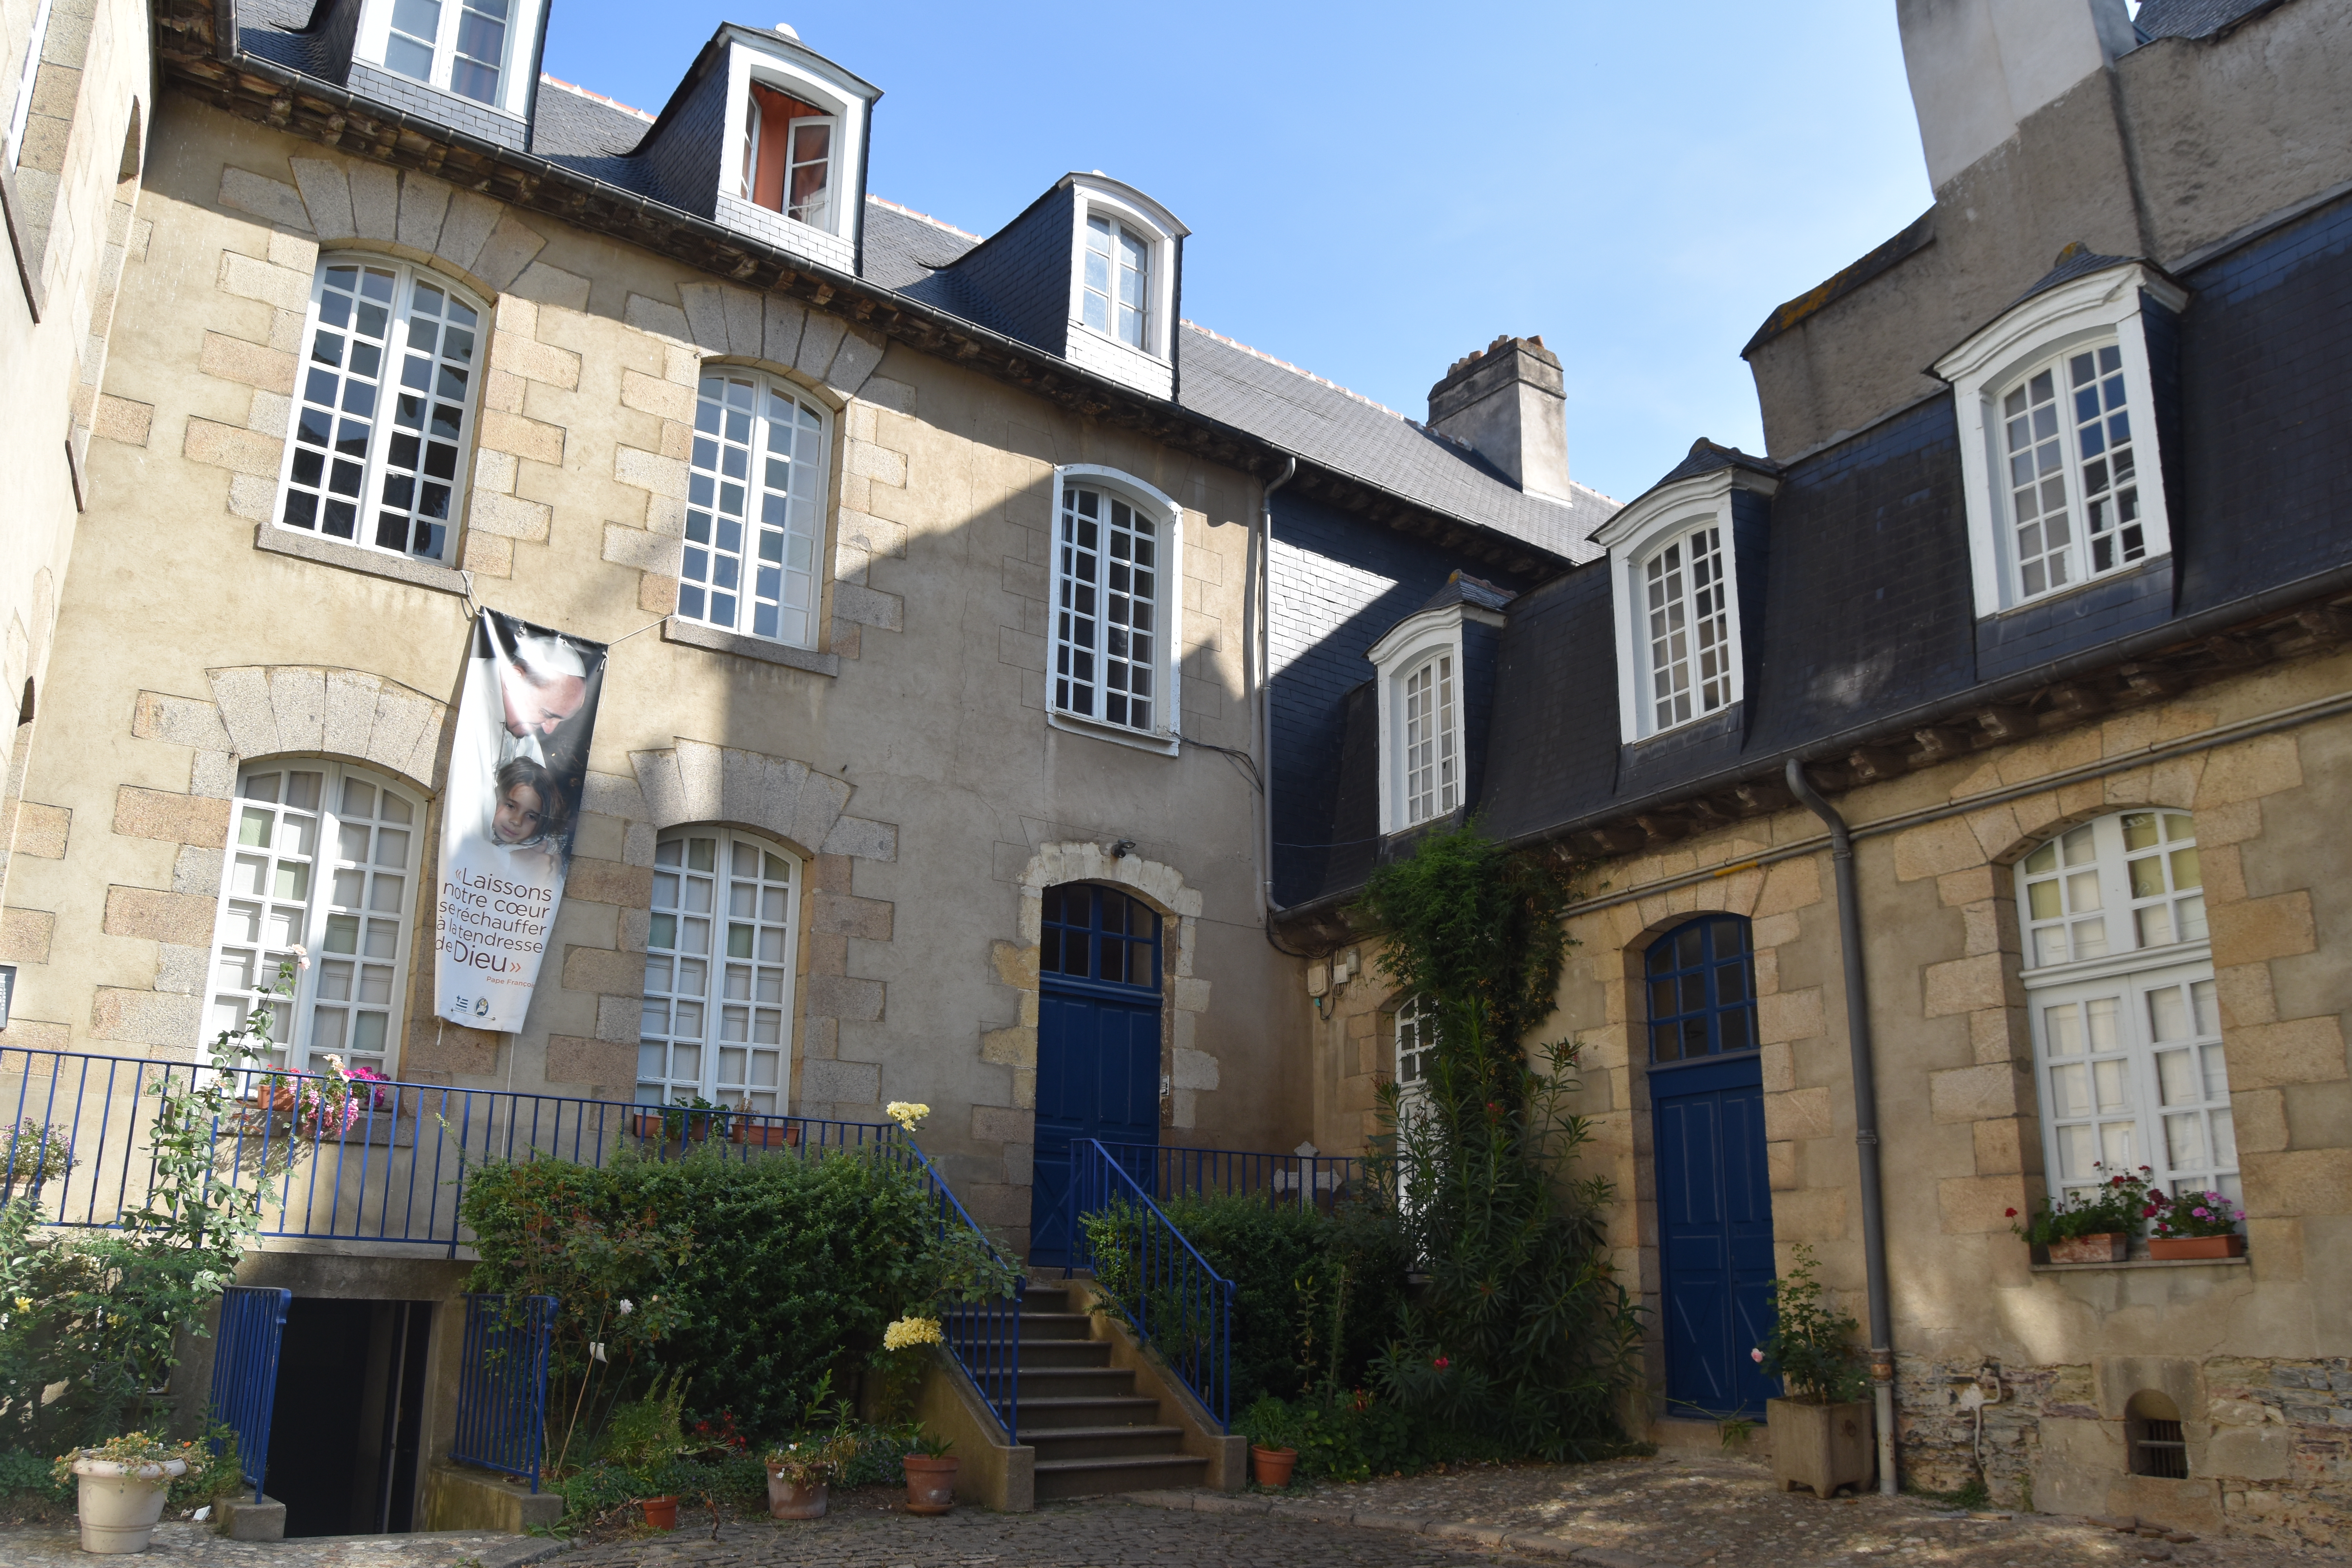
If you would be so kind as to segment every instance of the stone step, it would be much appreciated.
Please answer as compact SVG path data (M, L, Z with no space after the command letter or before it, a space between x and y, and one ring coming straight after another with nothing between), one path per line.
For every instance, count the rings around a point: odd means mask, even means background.
M1027 1442L1034 1432L1088 1426L1150 1425L1158 1423L1159 1402L1152 1398L1134 1395L1032 1397L1024 1393L1018 1402L1018 1419L1022 1441Z
M1024 1310L1020 1319L1020 1336L1024 1343L1043 1340L1087 1339L1091 1335L1090 1313Z
M1108 1367L1113 1348L1110 1342L1076 1339L1059 1340L1024 1340L1021 1346L1021 1365L1024 1371L1033 1368L1104 1368Z
M1024 1359L1020 1372L1018 1394L1024 1406L1034 1398L1126 1395L1134 1393L1134 1371L1108 1367L1034 1367Z
M1031 1429L1024 1425L1021 1441L1035 1447L1038 1463L1076 1459L1092 1459L1181 1454L1183 1428L1159 1425L1073 1426L1055 1428Z
M1034 1496L1041 1500L1200 1485L1205 1482L1208 1462L1206 1457L1181 1455L1151 1455L1102 1459L1039 1460L1034 1467Z

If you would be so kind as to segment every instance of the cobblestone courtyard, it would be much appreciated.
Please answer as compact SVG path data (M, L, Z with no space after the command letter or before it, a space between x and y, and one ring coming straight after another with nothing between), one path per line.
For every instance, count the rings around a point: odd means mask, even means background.
M1143 1568L1188 1563L1284 1568L1452 1568L1455 1564L1595 1563L1606 1568L1805 1568L1886 1563L1939 1568L2131 1568L2148 1562L2249 1568L2352 1562L2319 1548L2123 1532L2092 1521L1993 1512L1969 1515L1916 1497L1822 1501L1776 1493L1762 1465L1713 1456L1673 1455L1587 1466L1486 1468L1353 1486L1316 1485L1285 1497L1176 1492L1050 1504L1029 1515L997 1515L965 1508L942 1520L904 1514L900 1494L880 1488L841 1496L826 1520L806 1523L729 1519L713 1537L709 1516L684 1507L677 1532L578 1544L479 1534L330 1538L264 1546L226 1542L191 1524L163 1526L151 1557L193 1568L512 1568L540 1559L575 1568ZM68 1527L0 1530L0 1563L9 1568L57 1568L86 1563Z

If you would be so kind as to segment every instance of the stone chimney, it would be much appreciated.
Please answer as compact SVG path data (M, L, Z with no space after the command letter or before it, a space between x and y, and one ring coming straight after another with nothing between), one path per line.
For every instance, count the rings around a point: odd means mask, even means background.
M1564 382L1559 359L1545 347L1540 336L1523 339L1504 334L1484 349L1456 362L1429 394L1429 427L1470 447L1499 468L1526 493L1559 500L1569 499L1570 488L1564 412Z
M1897 0L1901 43L1932 187L1937 190L2014 134L2021 121L2137 45L2125 0Z

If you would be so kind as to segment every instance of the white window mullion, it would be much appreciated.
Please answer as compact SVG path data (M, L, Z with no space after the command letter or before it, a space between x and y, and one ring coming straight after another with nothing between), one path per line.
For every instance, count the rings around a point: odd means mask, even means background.
M1073 484L1065 487L1055 549L1053 701L1056 710L1134 731L1160 734L1173 727L1166 693L1166 626L1162 618L1166 531L1149 511L1108 490Z
M800 868L793 858L748 836L707 828L680 832L657 845L648 938L635 1098L640 1104L671 1105L698 1099L770 1115L787 1110Z

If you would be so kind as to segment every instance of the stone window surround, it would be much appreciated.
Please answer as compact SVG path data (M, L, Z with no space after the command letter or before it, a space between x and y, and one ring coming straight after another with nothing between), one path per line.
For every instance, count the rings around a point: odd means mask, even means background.
M1959 439L1975 611L1979 619L2055 599L2115 574L2088 575L2028 600L2020 597L2008 539L2006 457L1998 439L2002 426L1994 400L2023 373L2070 348L2112 341L2121 349L2128 406L2139 416L2133 438L2148 562L2170 553L2164 463L2142 308L2143 297L2177 314L2189 303L2187 292L2147 265L2129 261L2072 279L2014 306L1937 361L1931 373L1951 385Z
M1164 755L1178 755L1182 743L1182 660L1181 636L1185 616L1184 569L1186 541L1183 506L1158 488L1121 469L1096 463L1059 464L1053 470L1049 511L1046 626L1043 702L1048 727ZM1156 518L1162 531L1158 539L1160 591L1153 607L1158 620L1154 707L1162 717L1150 732L1066 710L1055 704L1055 647L1062 575L1060 542L1066 491L1075 484L1097 490ZM1097 584L1097 637L1108 638L1107 584ZM1104 647L1095 649L1098 669L1104 656ZM1106 563L1110 558L1107 550L1097 559Z
M191 418L184 455L231 471L229 510L268 529L290 420L304 315L320 247L353 244L435 268L496 305L457 565L472 575L511 576L516 544L548 541L553 508L517 493L521 461L562 464L566 431L522 416L526 382L577 388L579 354L540 340L541 310L585 306L589 281L538 259L548 239L499 203L426 175L341 157L289 157L291 183L231 164L222 171L220 205L269 223L264 256L225 251L218 283L222 291L277 307L268 345L207 333L203 370L255 387L244 427ZM912 416L915 389L876 374L887 345L880 336L790 300L716 283L679 283L677 304L631 293L623 314L628 327L667 340L664 376L625 375L622 403L664 418L659 451L618 448L613 478L648 495L642 521L606 521L602 558L640 571L639 605L654 615L675 611L694 395L703 359L724 360L784 376L821 397L836 416L827 488L833 566L824 582L824 643L816 659L762 658L820 674L836 674L840 658L857 658L864 629L900 630L904 598L872 586L874 560L906 557L907 528L873 513L875 487L906 488L908 455L878 443L880 415ZM293 554L443 591L465 592L464 576L377 570L375 562L257 536L257 548ZM761 651L665 633L665 639L761 658Z

